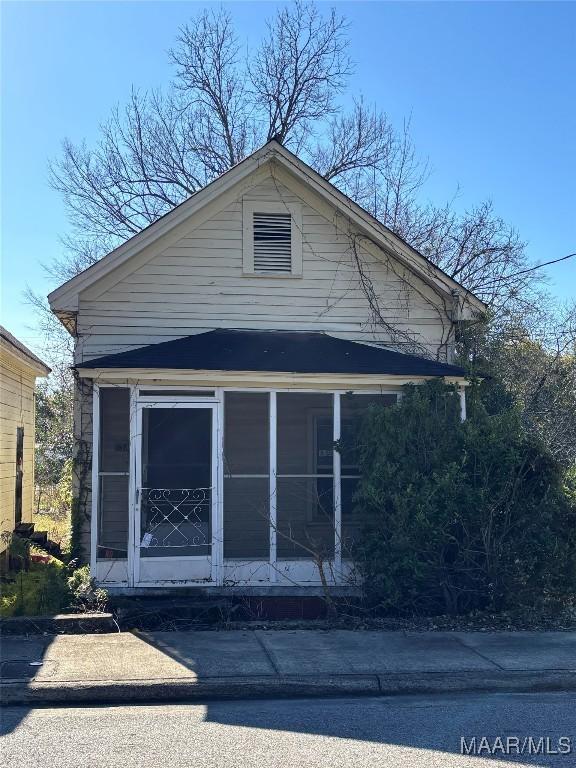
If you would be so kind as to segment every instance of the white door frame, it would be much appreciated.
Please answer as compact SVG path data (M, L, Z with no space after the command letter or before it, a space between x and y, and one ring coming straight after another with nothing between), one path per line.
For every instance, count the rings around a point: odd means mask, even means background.
M220 531L220 453L219 449L220 437L219 414L218 402L211 400L185 401L163 400L157 398L152 401L136 399L133 439L134 443L134 480L130 508L132 523L132 554L133 586L161 586L164 582L174 586L198 583L198 579L180 580L176 583L171 579L156 579L152 581L141 581L141 558L140 554L141 524L142 451L142 417L144 409L206 409L211 411L211 502L210 507L211 551L210 555L150 558L150 561L164 562L168 560L172 562L181 561L200 562L208 558L210 563L210 582L217 584L220 580L220 570L219 565L221 561L220 550L222 546Z

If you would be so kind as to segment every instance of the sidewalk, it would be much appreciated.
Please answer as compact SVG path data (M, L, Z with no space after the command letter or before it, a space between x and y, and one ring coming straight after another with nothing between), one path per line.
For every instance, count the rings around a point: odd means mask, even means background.
M124 633L115 634L2 637L2 704L125 702L292 696L369 695L405 693L439 693L459 691L497 691L576 690L576 632L434 633L323 630L261 630Z

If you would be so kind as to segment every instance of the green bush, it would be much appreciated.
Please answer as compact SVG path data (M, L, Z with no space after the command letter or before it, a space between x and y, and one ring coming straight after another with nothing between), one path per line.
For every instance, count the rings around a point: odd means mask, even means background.
M57 614L69 606L71 596L68 586L66 568L62 562L52 558L49 563L31 563L28 571L22 570L18 573L12 575L11 581L5 582L0 585L0 616L29 615L44 615Z
M103 611L106 607L108 597L108 593L104 589L96 587L94 580L91 576L89 565L84 565L74 571L68 580L68 586L73 597L73 605L77 610L90 611Z
M362 477L356 497L357 510L367 522L357 560L370 601L390 611L415 613L461 613L476 609L494 610L536 604L574 592L576 574L576 483L535 439L524 432L519 413L509 402L483 404L481 387L473 384L468 393L468 419L461 424L458 399L452 387L434 381L423 386L407 386L399 405L390 408L372 407L364 419L357 437Z
M65 611L81 612L88 611L104 611L108 596L106 591L95 586L88 566L84 566L73 571L71 576L66 564L52 557L48 563L31 562L28 570L8 574L7 580L0 584L0 617L19 615L46 615L55 614Z

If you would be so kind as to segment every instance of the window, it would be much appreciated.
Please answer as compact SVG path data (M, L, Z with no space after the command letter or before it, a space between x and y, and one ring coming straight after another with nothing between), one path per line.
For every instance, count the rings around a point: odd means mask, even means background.
M15 525L22 523L22 491L23 473L24 469L23 464L24 436L24 427L17 427L16 434L16 465L15 488Z
M291 204L244 202L243 207L243 274L277 277L286 276L300 276L302 272L302 219L300 206Z

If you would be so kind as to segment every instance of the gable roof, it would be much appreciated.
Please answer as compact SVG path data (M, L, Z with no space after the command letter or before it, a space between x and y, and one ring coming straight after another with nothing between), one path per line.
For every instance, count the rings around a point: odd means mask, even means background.
M374 374L408 376L438 376L465 377L463 368L428 359L330 336L324 333L304 332L229 330L219 329L89 360L76 366L83 369L152 369L267 372L313 374Z
M6 329L0 325L0 338L2 347L19 358L24 358L28 365L37 371L41 375L48 375L52 370L38 357L21 342Z
M92 265L50 293L48 299L52 309L57 314L77 310L79 293L90 287L122 265L210 203L268 163L276 163L306 185L341 213L354 226L385 252L392 256L442 294L449 296L456 292L478 312L484 312L487 306L476 296L453 279L325 179L312 168L274 139L246 158Z

